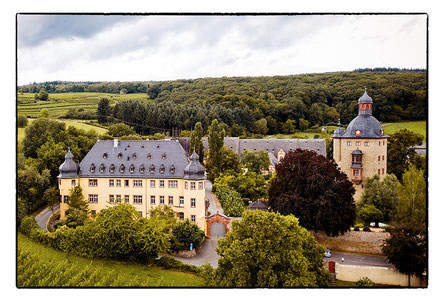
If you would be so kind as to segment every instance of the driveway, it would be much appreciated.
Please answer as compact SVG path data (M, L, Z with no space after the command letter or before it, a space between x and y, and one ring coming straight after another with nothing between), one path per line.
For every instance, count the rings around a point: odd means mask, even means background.
M334 261L340 264L349 265L371 266L376 267L388 267L392 268L393 265L385 261L385 257L379 256L364 255L358 254L338 252L331 251L331 257L323 259L325 262ZM342 257L344 260L342 263Z
M218 261L219 257L215 251L218 244L216 239L207 239L203 243L196 251L196 256L190 258L186 258L177 256L173 256L184 263L193 265L200 266L206 263L212 264L210 265L215 268L218 266Z
M38 225L46 231L48 231L48 230L46 226L50 218L53 214L54 213L58 211L60 207L60 205L59 203L54 206L53 211L48 207L46 208L35 217L35 219Z

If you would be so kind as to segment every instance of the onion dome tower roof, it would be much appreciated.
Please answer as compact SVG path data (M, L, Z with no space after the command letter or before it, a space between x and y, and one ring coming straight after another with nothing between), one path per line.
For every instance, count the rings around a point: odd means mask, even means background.
M359 104L364 103L371 103L371 104L373 103L373 99L367 94L366 89L366 87L364 93L359 99L358 102Z
M195 151L194 151L190 158L190 162L189 163L184 169L184 179L191 180L201 180L205 179L205 171L204 167L200 164L199 160L199 156L197 155Z
M65 156L65 162L60 165L59 170L60 174L59 174L58 178L76 178L78 175L79 168L78 164L74 161L74 157L72 153L71 154L70 149L68 149L68 153Z

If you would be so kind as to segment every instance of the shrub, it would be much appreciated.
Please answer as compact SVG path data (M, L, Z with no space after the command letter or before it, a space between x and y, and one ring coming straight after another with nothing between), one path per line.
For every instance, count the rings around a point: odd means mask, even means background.
M39 228L39 227L33 216L25 216L21 221L21 223L19 227L19 231L25 235L29 237L32 231L33 230Z
M368 228L370 227L365 225L363 228L363 231L367 232L371 232L370 228Z
M18 127L23 128L27 126L28 124L28 119L25 115L19 114L21 115L18 115L17 119L17 123Z
M360 228L357 226L355 226L354 229L354 231L360 231Z
M354 227L363 228L364 225L362 223L358 223L354 225Z
M191 242L196 249L200 245L202 241L205 236L204 232L195 224L191 223L187 218L187 220L177 223L172 227L172 234L174 237L171 248L173 251L184 250L189 250Z
M371 287L375 286L375 284L372 280L367 277L364 277L360 279L356 282L356 286L359 287Z
M156 266L162 267L166 269L176 270L198 274L202 271L202 268L193 265L185 264L182 262L178 260L173 257L166 256L162 256L161 258L156 260L155 263Z

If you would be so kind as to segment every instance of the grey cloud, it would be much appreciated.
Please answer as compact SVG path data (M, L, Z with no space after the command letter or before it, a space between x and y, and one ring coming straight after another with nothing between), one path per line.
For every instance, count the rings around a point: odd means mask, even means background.
M79 37L82 38L88 38L101 31L118 23L123 22L133 21L137 18L132 16L98 15L25 15L23 14L18 16L18 39L19 47L29 47L36 46L47 40L59 38L66 38L66 39Z

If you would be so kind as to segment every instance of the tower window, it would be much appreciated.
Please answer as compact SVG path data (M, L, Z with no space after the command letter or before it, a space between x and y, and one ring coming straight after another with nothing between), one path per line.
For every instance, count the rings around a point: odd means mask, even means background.
M371 144L369 142L365 142L365 146L369 146Z
M360 141L357 141L356 144L356 146L360 146Z
M348 141L347 144L349 146L351 146L352 142L351 144L351 141Z

